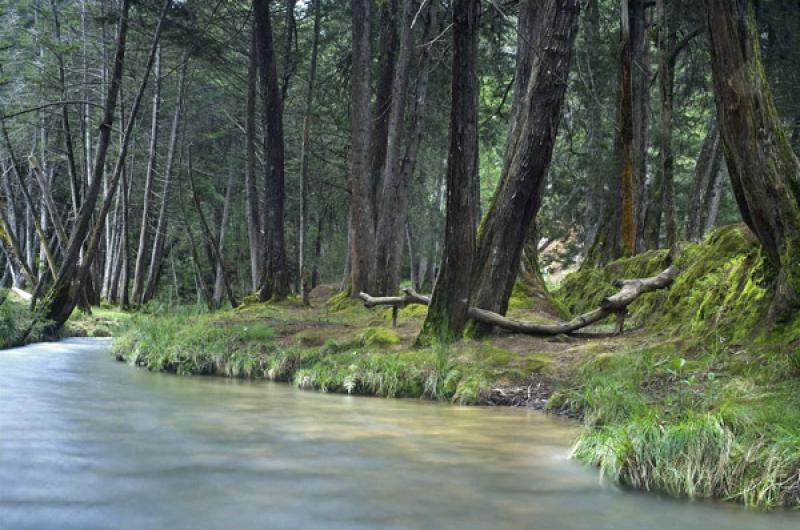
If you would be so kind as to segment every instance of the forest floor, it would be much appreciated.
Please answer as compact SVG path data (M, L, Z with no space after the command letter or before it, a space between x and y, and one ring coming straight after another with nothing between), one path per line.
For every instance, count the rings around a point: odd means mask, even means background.
M721 229L701 243L683 244L676 265L682 271L669 289L646 294L631 305L625 334L614 337L610 321L585 331L594 335L538 337L499 333L446 346L415 347L414 341L426 314L425 306L409 306L399 311L398 326L392 329L390 308L366 308L325 285L313 290L310 307L295 299L265 304L248 301L237 308L210 313L192 308L166 308L138 314L96 313L91 317L77 316L71 328L90 334L120 325L113 346L118 359L156 371L269 379L289 382L303 389L394 397L418 397L464 404L525 405L578 418L586 425L573 450L577 459L599 466L606 475L633 488L662 491L677 496L724 498L764 508L786 505L800 507L800 319L777 324L767 319L770 277L757 243L745 227L733 226ZM522 320L555 321L560 313L579 314L596 307L602 297L614 292L612 279L652 276L666 267L667 251L652 251L596 269L586 268L567 277L548 304L517 287L511 299L509 316Z

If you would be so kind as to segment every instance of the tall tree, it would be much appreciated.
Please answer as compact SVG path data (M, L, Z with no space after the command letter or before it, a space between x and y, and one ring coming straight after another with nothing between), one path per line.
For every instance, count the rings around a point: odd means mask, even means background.
M352 25L351 107L350 111L351 129L350 164L349 172L350 212L349 216L350 296L356 299L361 291L369 292L374 281L373 268L374 260L372 252L375 231L374 212L372 197L373 186L369 175L370 131L371 127L370 104L371 96L370 85L371 56L370 35L371 0L351 0Z
M255 21L254 20L251 30L245 115L245 143L246 157L245 180L245 196L247 215L248 235L251 272L251 285L253 292L258 289L261 277L263 256L263 238L260 230L261 224L261 218L259 202L257 191L256 156L256 109L258 74Z
M707 0L707 12L718 122L728 170L735 197L743 219L759 239L767 259L775 271L771 316L780 319L794 315L800 306L800 163L791 146L778 116L760 57L759 36L753 0Z
M527 233L541 206L544 187L560 122L561 110L568 78L579 10L579 0L528 0L522 4L518 50L515 91L510 128L501 178L489 209L481 226L473 277L473 304L477 307L504 314L516 279Z
M477 222L475 204L478 200L473 184L478 168L478 135L477 130L478 96L477 61L478 49L478 29L480 6L479 0L455 0L453 7L453 62L452 66L450 127L447 166L447 209L444 248L441 268L437 277L427 315L419 338L422 342L434 340L449 341L460 337L466 324L470 302L472 266L475 255L476 239L475 231Z
M283 120L283 105L278 80L272 29L269 0L253 0L256 35L256 45L263 102L265 141L266 171L264 186L264 200L266 221L265 256L259 298L263 300L285 298L289 293L289 282L285 251L284 222L285 184Z

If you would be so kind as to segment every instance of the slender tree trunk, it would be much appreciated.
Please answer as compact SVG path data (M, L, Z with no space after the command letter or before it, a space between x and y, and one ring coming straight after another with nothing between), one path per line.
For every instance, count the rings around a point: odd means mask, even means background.
M639 251L644 249L644 220L647 208L647 190L646 183L648 162L647 158L650 115L650 91L651 79L649 33L650 19L646 0L630 0L630 31L632 64L631 79L632 118L633 126L633 163L636 236L635 249Z
M714 80L719 128L733 190L743 219L759 239L768 261L775 269L775 293L771 308L771 317L782 319L795 315L800 303L800 163L792 150L777 113L760 58L759 37L752 0L707 0L712 72Z
M181 64L177 87L177 96L175 110L171 127L168 151L164 171L164 182L161 196L161 200L152 252L148 269L146 286L141 303L146 303L154 297L157 289L165 256L165 244L167 235L169 219L169 211L168 207L171 195L171 186L183 105L185 80L189 57L185 52L181 59Z
M245 121L246 151L247 162L245 176L245 188L251 272L251 286L253 291L257 290L261 279L263 254L263 239L261 231L261 218L257 191L256 156L256 109L258 70L255 23L254 21L251 33L251 40L248 71L248 89L246 99Z
M704 209L707 213L703 222L703 236L713 229L718 217L723 188L727 175L727 168L718 168L711 181L705 195Z
M317 62L320 28L320 0L312 0L311 9L314 14L314 23L311 55L305 105L305 109L303 125L303 137L300 154L301 178L301 189L300 214L298 234L298 264L301 287L305 277L307 267L305 250L308 219L308 182L310 137L312 122L312 109L316 78Z
M375 292L381 295L395 294L399 288L401 263L409 186L421 139L425 102L427 95L429 50L424 50L418 75L411 129L405 134L405 112L408 88L408 80L414 45L412 22L415 15L413 0L402 0L401 33L390 112L386 156L383 170L379 209L377 214L376 239ZM402 144L404 137L408 138L405 156L401 158ZM431 21L425 34L425 38L430 37Z
M159 131L161 100L161 50L160 45L157 50L154 69L153 95L148 164L145 177L142 212L140 230L134 270L133 285L131 297L134 305L142 304L143 291L145 286L145 263L149 239L149 234L154 182L157 164L157 151L159 139Z
M289 281L286 263L284 235L284 144L281 94L279 90L270 13L268 0L253 0L260 79L264 102L266 170L265 187L266 241L265 247L266 255L264 273L261 282L259 297L262 301L270 299L284 299L289 293Z
M369 172L370 136L371 117L369 112L371 99L370 86L371 53L370 48L370 22L371 0L351 0L352 20L352 30L351 119L351 136L349 180L350 194L349 232L350 276L350 296L357 299L360 291L370 291L374 281L372 248L375 232L373 203L372 199L373 187Z
M224 199L222 216L220 221L220 225L218 239L218 252L221 258L224 254L224 248L228 223L229 223L232 198L234 193L234 172L230 171ZM221 307L224 291L225 284L224 267L220 258L217 262L213 299L215 307Z
M634 173L633 130L632 65L631 19L629 6L630 0L622 0L621 25L620 84L620 108L621 170L621 237L622 251L624 255L631 255L635 250L636 228L636 178Z
M700 239L705 233L705 220L710 212L706 209L712 202L709 192L717 187L719 180L721 157L722 153L718 126L716 121L716 117L712 117L709 121L707 132L695 165L695 175L689 202L686 238L691 241Z
M371 140L369 146L369 166L371 186L369 199L377 205L381 194L382 174L386 159L391 108L398 49L400 45L398 29L398 0L383 0L380 4L380 18L378 54L377 61L379 66L376 87L374 110L374 123L371 129ZM373 215L378 215L377 208L373 208ZM377 229L377 217L374 221Z
M460 338L467 321L467 313L470 306L471 277L476 244L476 222L474 202L478 200L473 184L478 167L478 135L477 130L478 96L477 61L478 51L478 27L480 7L480 0L455 0L453 7L453 57L451 91L452 96L447 171L447 211L445 231L445 246L441 269L437 278L428 312L418 341L425 343L437 340L445 342Z
M516 279L527 234L540 208L546 179L558 130L563 100L567 85L579 9L579 0L549 0L536 3L536 13L518 37L521 41L519 48L532 55L522 60L529 66L517 67L517 72L524 80L515 87L521 95L514 99L519 109L514 112L501 177L489 210L482 222L473 277L472 301L474 306L504 314ZM530 9L535 0L527 0L522 9ZM476 324L476 332L486 331L485 326Z
M673 45L673 33L671 29L664 0L656 0L656 8L659 21L658 38L658 54L660 105L660 164L662 191L661 195L663 206L667 248L672 249L676 248L677 236L674 208L674 161L672 151L672 139L673 127L672 123L673 107L674 71L670 56Z

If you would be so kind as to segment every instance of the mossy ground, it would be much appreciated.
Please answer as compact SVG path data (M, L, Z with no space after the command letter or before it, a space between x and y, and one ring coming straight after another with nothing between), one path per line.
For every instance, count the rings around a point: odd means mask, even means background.
M502 333L445 347L414 348L413 343L425 316L425 307L413 306L400 310L398 327L392 330L390 309L368 309L344 296L312 296L310 308L293 299L274 304L248 303L239 308L210 314L190 311L132 318L114 343L118 358L147 368L184 374L209 374L284 380L302 388L385 396L422 397L468 404L516 402L505 389L521 389L521 394L540 393L549 398L548 409L580 417L586 426L574 449L577 458L600 466L605 473L630 486L684 496L726 498L761 507L800 503L800 320L774 327L767 320L770 275L754 239L743 227L735 226L719 230L701 244L683 245L677 264L682 272L670 289L649 294L632 304L626 333L622 336L534 337ZM603 269L585 269L568 277L554 297L554 302L574 315L596 307L602 297L614 292L612 279L650 276L666 268L667 252L656 251L612 263ZM541 321L553 320L518 288L508 311L512 318ZM607 332L614 326L610 320L588 331Z

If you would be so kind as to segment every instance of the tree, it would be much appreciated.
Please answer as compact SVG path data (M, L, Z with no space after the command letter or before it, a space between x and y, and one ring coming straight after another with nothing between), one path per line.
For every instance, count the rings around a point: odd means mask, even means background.
M259 296L260 301L285 298L289 292L289 280L286 262L284 228L284 169L283 104L279 87L269 6L270 0L253 0L260 85L262 90L265 136L266 175L264 184L265 226L265 256Z
M542 2L528 0L522 4L514 95L509 133L501 178L480 230L473 279L472 302L476 307L504 314L517 276L527 233L540 208L546 179L559 126L562 103L566 89L579 10L578 0L549 0Z
M371 95L370 88L371 51L370 40L370 22L371 0L351 0L352 18L352 50L350 127L351 135L349 180L350 202L349 228L350 276L350 296L356 299L361 291L369 292L374 282L372 249L375 233L374 208L372 198L372 184L369 174L370 130L371 125L370 106Z
M438 339L446 342L460 337L466 324L470 304L471 278L476 242L475 230L477 221L475 203L478 199L473 185L478 169L478 135L477 131L478 87L477 69L479 0L456 0L453 7L453 57L451 87L450 133L447 166L447 211L444 247L441 268L437 277L426 319L418 340L424 342Z
M760 57L759 34L752 0L707 0L708 23L718 122L728 169L735 197L744 220L758 238L768 261L775 270L773 301L770 314L777 319L787 318L800 307L800 164L781 125Z

